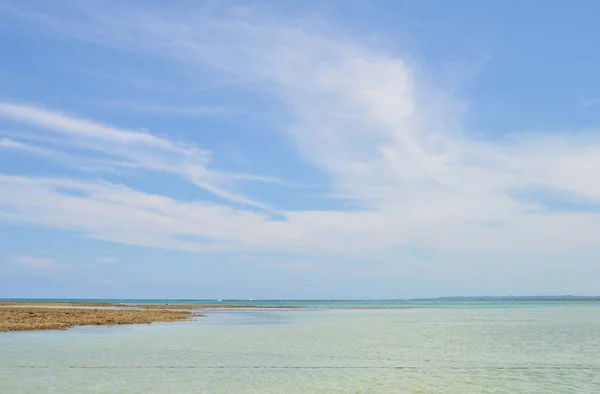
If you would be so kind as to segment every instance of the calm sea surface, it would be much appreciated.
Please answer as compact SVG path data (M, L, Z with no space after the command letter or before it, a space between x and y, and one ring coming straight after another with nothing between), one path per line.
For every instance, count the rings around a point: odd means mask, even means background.
M205 317L187 322L111 327L83 327L65 331L0 333L0 393L600 393L600 302L569 301L413 302L383 301L309 302L297 301L296 305L311 306L307 309L237 310L205 310ZM277 303L253 301L261 305Z

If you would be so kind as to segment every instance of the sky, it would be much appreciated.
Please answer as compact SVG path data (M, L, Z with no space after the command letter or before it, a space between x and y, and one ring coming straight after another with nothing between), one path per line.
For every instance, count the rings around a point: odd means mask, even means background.
M378 0L282 1L68 1L0 0L0 297L92 298L317 299L401 298L465 295L600 295L600 53L597 49L599 3L595 1Z

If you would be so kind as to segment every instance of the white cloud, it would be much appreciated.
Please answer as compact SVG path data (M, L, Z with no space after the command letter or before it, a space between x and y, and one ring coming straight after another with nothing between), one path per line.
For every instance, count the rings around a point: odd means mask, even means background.
M125 163L114 160L86 157L81 155L68 153L56 150L46 147L42 147L22 142L9 138L0 138L0 150L13 151L32 156L40 157L51 160L71 168L77 168L80 170L90 172L101 172L105 173L112 172L117 172L119 169L132 168ZM21 138L26 139L24 135L21 135Z
M267 215L249 211L236 210L224 205L208 203L188 203L161 196L138 192L123 186L104 183L87 183L54 179L42 179L2 176L0 180L0 219L76 231L92 238L141 246L184 250L208 253L236 252L251 253L277 252L306 256L339 256L349 259L382 259L391 260L406 253L403 248L422 245L444 253L521 252L555 252L573 250L598 250L596 233L599 217L587 214L535 213L505 218L506 225L490 226L478 221L487 214L485 209L473 207L473 213L465 209L465 203L459 199L446 201L446 206L437 209L428 201L403 208L395 207L380 210L347 212L308 211L286 212L286 220L274 221Z
M600 135L595 129L576 133L525 133L502 140L474 139L460 124L464 103L424 82L414 64L384 48L372 48L359 40L343 38L322 27L260 20L249 14L220 19L193 13L150 13L133 9L126 13L81 8L77 18L66 21L59 28L83 39L158 56L190 70L206 66L245 82L253 83L286 103L292 114L287 134L306 161L329 175L335 193L351 199L365 209L356 211L284 211L285 220L273 221L265 214L232 208L224 204L187 203L106 183L11 177L0 177L2 210L0 218L79 231L89 237L137 245L207 252L274 252L394 261L404 256L405 248L418 247L445 253L549 253L579 250L599 254L600 213L553 211L536 202L522 199L516 193L529 189L562 194L574 201L600 202ZM109 152L130 165L182 174L194 183L227 199L257 207L265 205L220 187L215 179L226 175L206 170L210 153L138 131L124 130L30 106L4 102L0 107L2 116L53 130L75 139L78 146ZM77 189L83 196L67 194L65 188Z
M38 148L13 140L9 138L0 138L0 149L7 150L13 150L36 154L41 155L46 155L49 151L42 149Z
M61 270L65 268L65 267L56 263L54 259L47 257L40 257L25 255L17 256L12 260L17 264L33 269L42 269Z
M235 202L269 210L266 205L220 186L225 180L239 179L268 182L279 182L275 179L255 175L214 172L206 168L211 159L211 153L193 146L180 144L145 132L121 129L108 126L33 106L0 101L0 118L4 118L38 127L37 130L58 133L60 137L60 144L107 155L112 160L89 159L89 154L83 153L76 157L63 153L24 144L18 141L5 138L1 140L0 148L18 149L57 159L77 159L93 166L99 163L106 166L136 169L141 169L173 173L218 196Z

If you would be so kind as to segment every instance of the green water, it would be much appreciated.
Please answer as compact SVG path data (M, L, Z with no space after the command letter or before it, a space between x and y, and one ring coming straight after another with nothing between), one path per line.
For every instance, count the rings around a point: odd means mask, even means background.
M600 302L545 302L519 303L461 303L444 303L388 308L313 308L305 310L214 310L196 321L135 326L78 328L63 332L0 333L0 393L344 393L600 393Z

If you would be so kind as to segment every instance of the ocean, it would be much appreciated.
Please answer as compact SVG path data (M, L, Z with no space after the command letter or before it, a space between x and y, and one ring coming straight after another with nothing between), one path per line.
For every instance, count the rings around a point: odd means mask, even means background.
M306 309L203 310L204 317L184 322L105 327L79 327L67 331L21 332L0 333L0 393L579 393L600 393L600 302L593 301L236 301L241 304L306 306ZM215 301L163 300L101 300L125 302L215 303Z

